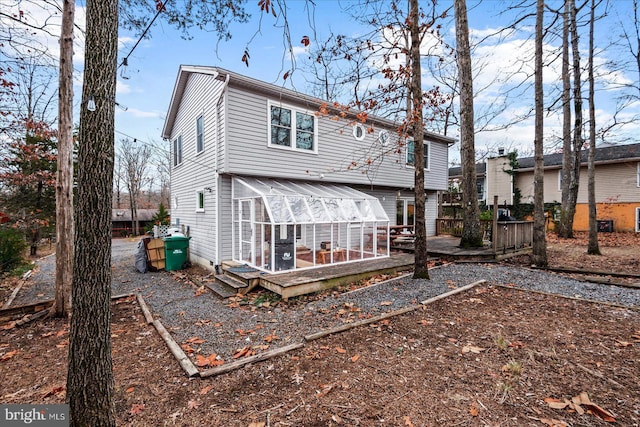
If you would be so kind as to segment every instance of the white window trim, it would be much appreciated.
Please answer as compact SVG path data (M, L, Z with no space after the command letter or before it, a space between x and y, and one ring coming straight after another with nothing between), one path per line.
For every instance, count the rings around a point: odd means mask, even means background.
M380 142L382 146L386 146L389 144L390 136L388 131L383 129L384 130L380 130L378 134L378 139Z
M204 124L204 115L202 114L197 117L196 122L196 154L199 154L205 151ZM198 123L201 119L202 121L202 134L198 134ZM201 136L201 149L199 149L199 140Z
M430 171L431 151L431 141L424 140L423 144L427 149L427 161L423 170ZM415 165L408 163L409 148L409 142L413 142L413 138L408 138L405 147L405 166L408 168L415 169ZM415 150L415 143L414 145L414 152Z
M640 207L636 207L636 221L635 230L636 232L640 232Z
M173 145L172 143L173 153L173 159L172 157L173 166L176 167L182 164L183 162L183 152L182 135L178 135L177 137L173 139ZM179 146L179 151L178 149Z
M356 123L353 125L353 129L352 131L354 139L358 141L362 141L365 139L366 135L366 131L364 127L361 123ZM357 135L360 130L361 134L359 136Z
M196 203L195 212L205 212L205 190L203 189L200 189L195 192L196 197ZM200 206L200 195L202 195L202 206Z
M267 139L267 145L269 148L273 148L310 154L318 154L318 117L313 112L276 101L268 100L267 105L267 122L268 126ZM274 144L271 143L271 106L288 109L292 112L291 119L291 146L286 146ZM297 112L312 116L314 119L313 142L313 150L301 149L296 147L296 116Z
M562 192L562 170L561 168L558 172L558 180L557 178L558 186L558 191Z
M638 162L637 165L637 187L640 187L640 162Z

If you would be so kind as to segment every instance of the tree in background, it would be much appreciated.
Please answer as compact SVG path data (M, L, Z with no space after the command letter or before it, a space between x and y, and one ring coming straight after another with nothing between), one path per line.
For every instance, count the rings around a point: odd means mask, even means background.
M534 213L533 236L533 253L532 260L534 265L545 267L547 263L544 206L544 151L543 153L544 121L543 116L544 112L543 71L543 36L544 14L544 0L537 0L536 9L535 40L535 94L534 98L535 110L535 134L534 143L535 155L534 178Z
M71 286L73 278L74 227L73 206L73 184L74 180L73 159L74 144L73 121L73 39L75 8L75 0L63 0L62 21L60 40L59 84L58 95L58 151L56 185L56 273L54 314L59 317L68 317L71 313Z
M153 231L154 226L158 225L170 225L170 215L165 206L161 201L158 210L152 217L150 223L146 227L145 231L149 232Z
M152 154L150 145L144 144L137 145L137 140L122 140L118 154L120 178L127 189L129 197L129 208L131 212L132 226L134 235L138 235L139 225L137 213L138 205L143 186L150 180L148 168L150 159Z
M53 133L46 124L26 120L24 124L25 137L15 139L7 144L7 152L0 160L0 181L4 189L0 196L5 213L11 217L15 226L23 232L30 246L30 256L36 256L39 241L45 233L50 232L55 222L55 182L56 160L56 142Z
M597 228L596 205L595 188L596 184L595 177L596 132L595 103L594 57L594 36L595 14L596 4L595 0L591 0L590 11L589 34L588 69L588 75L589 93L588 97L589 107L589 143L588 166L588 199L589 221L589 239L587 253L591 255L600 255L601 253L599 248Z
M466 0L454 0L456 28L456 48L459 74L460 96L460 128L462 176L463 230L460 247L481 247L483 243L483 231L480 226L478 201L476 193L477 183L475 163L474 120L473 81L469 43L469 34L466 4Z

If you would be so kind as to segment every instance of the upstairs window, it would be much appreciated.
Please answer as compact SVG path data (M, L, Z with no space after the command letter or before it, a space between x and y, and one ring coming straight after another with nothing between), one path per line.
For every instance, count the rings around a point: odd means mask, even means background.
M414 141L410 139L407 143L407 155L406 164L409 166L414 166L415 164ZM430 143L424 140L424 169L430 169Z
M281 106L269 105L269 120L270 135L269 146L311 152L316 152L316 121L314 115Z
M173 166L177 166L181 164L182 162L182 140L181 136L178 136L175 140L174 138L173 147Z
M204 131L203 116L199 116L197 119L196 126L196 152L199 153L203 151L204 151Z

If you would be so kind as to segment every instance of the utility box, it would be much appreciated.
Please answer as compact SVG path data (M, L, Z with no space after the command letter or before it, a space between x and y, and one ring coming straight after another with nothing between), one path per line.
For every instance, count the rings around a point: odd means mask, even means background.
M597 220L597 231L600 232L613 232L613 220Z
M163 239L165 250L165 270L170 271L181 270L187 261L189 243L190 237L180 236L171 236Z

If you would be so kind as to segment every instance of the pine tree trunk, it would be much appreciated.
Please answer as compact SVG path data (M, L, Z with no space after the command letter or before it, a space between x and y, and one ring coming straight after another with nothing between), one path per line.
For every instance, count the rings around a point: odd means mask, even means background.
M111 272L111 213L114 148L114 119L117 54L118 4L112 1L86 0L86 41L83 92L80 117L80 140L78 158L78 190L76 208L76 230L72 296L73 311L71 321L68 374L67 379L67 399L70 406L70 426L115 426L114 385L111 351L110 322ZM85 106L90 96L94 96L96 111L88 111Z
M469 34L466 4L466 0L454 0L455 17L456 27L457 58L460 86L460 130L462 174L463 230L460 247L481 247L483 243L483 233L480 226L475 163L474 120L473 82L469 41Z
M56 317L68 317L71 312L71 288L73 268L74 237L73 196L73 26L75 7L73 0L64 0L60 44L59 107L58 142L57 176L56 187L56 263L55 304L54 309Z
M544 206L544 157L543 146L544 128L543 117L544 113L543 98L543 34L544 0L537 0L536 14L535 41L535 138L534 143L535 157L534 180L534 215L533 238L533 254L532 261L534 265L545 267L547 263Z
M415 256L414 278L429 279L429 275L427 262L428 258L425 216L426 209L424 179L424 131L422 97L422 85L420 55L420 21L418 0L410 0L411 68L411 99L412 103L411 114L411 121L413 129L413 133L415 168Z
M595 189L595 165L596 143L595 101L594 78L593 72L594 38L595 0L592 0L590 14L589 45L588 73L589 85L589 129L590 127L589 142L588 171L588 198L589 220L589 239L587 253L593 255L600 255L601 253L599 248L597 230L597 219Z

